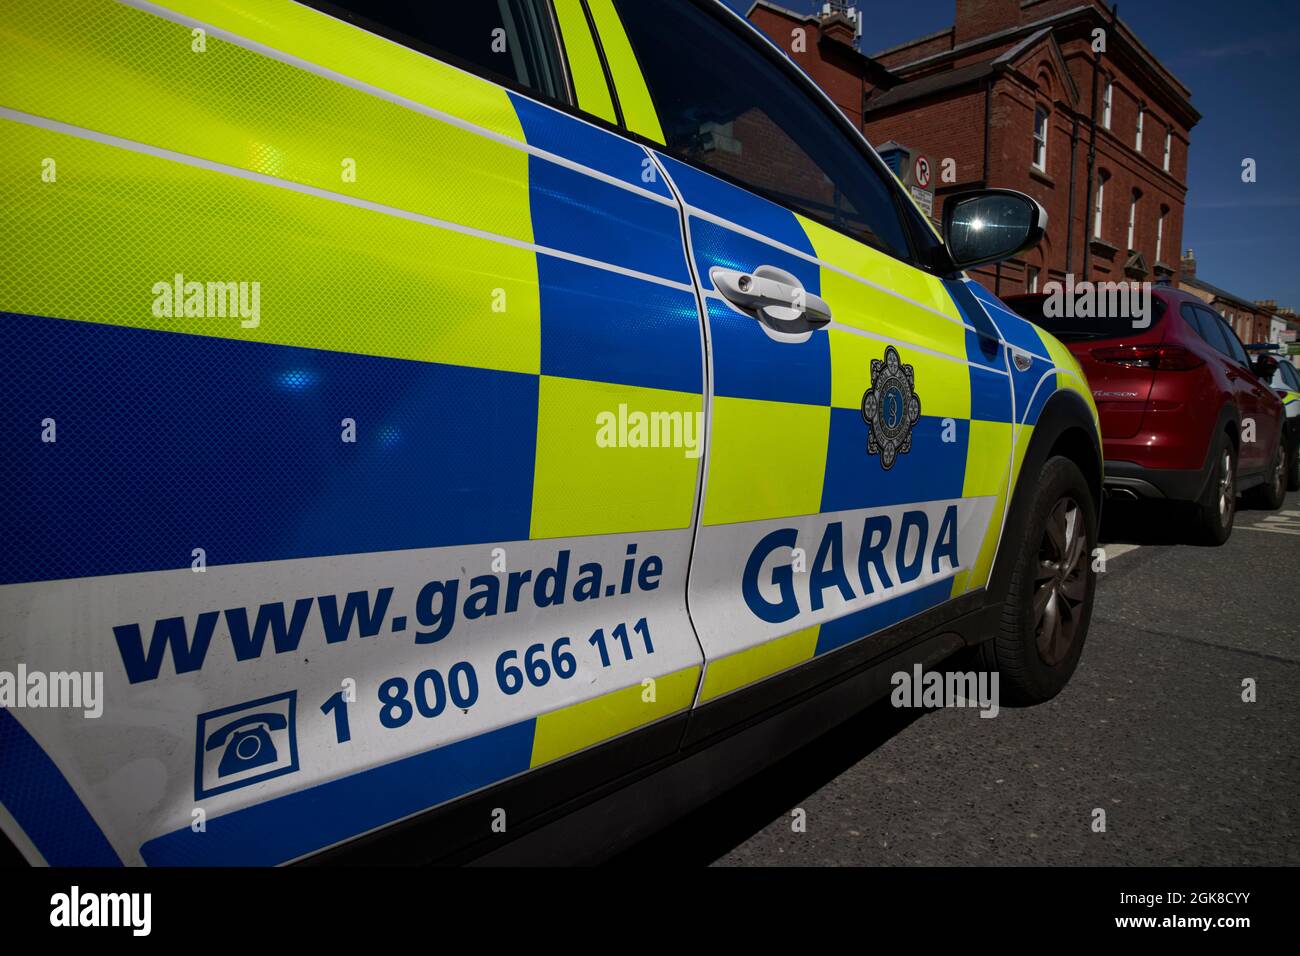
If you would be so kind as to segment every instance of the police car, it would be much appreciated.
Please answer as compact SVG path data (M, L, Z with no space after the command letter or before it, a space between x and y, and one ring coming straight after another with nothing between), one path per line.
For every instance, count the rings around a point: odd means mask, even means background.
M269 865L309 859L591 859L639 837L883 696L890 674L968 650L1000 675L1003 703L1038 703L1060 692L1079 662L1092 605L1101 461L1096 411L1078 365L1060 343L1009 311L962 270L1011 256L1040 240L1046 215L1030 198L997 189L946 198L942 242L858 132L783 54L720 4L690 0L505 0L455 6L268 0L7 0L0 12L0 158L5 180L0 521L0 830L25 861L55 865Z
M1290 359L1285 346L1271 343L1256 343L1246 346L1246 350L1256 356L1255 367L1260 376L1279 395L1285 411L1284 438L1290 451L1287 459L1286 490L1293 491L1300 490L1300 373Z

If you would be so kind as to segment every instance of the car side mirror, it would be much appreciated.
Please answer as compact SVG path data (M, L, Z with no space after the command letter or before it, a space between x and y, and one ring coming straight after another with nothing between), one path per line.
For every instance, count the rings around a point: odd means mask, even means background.
M1046 231L1048 219L1046 210L1035 200L1020 192L1004 189L988 189L956 194L946 199L943 210L942 230L945 243L954 266L961 269L1004 260L1035 246L1041 241Z

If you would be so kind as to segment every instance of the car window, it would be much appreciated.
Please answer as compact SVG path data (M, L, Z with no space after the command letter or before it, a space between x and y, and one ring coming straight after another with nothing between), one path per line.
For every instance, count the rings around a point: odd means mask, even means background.
M1217 324L1209 320L1213 315L1207 311L1199 308L1191 303L1185 303L1180 307L1180 312L1183 317L1202 339L1222 354L1227 354L1227 347L1218 329Z
M435 57L509 85L518 86L554 100L566 99L559 50L546 0L480 0L458 4L453 18L441 4L418 0L309 0L309 4L328 14Z
M1121 338L1133 335L1135 331L1135 320L1126 308L1117 315L1109 316L1104 297L1099 296L1098 315L1076 316L1072 308L1069 315L1048 316L1049 295L1040 293L1017 296L1008 296L1003 300L1011 310L1064 342ZM1148 328L1152 328L1160 324L1167 310L1164 300L1153 296ZM1060 308L1049 311L1065 312Z
M1226 354L1243 366L1250 367L1250 359L1243 346L1230 326L1218 315L1208 310L1202 310L1207 312L1211 320L1218 326L1226 345Z
M1276 372L1272 384L1274 388L1283 387L1293 391L1300 390L1300 377L1297 373L1295 366L1287 359L1282 359Z
M721 174L804 215L841 230L898 258L910 259L907 232L892 187L838 125L805 90L768 60L758 48L690 0L618 0L617 6L658 113L669 151L684 161ZM685 57L683 44L689 41L691 48L708 51L706 56Z

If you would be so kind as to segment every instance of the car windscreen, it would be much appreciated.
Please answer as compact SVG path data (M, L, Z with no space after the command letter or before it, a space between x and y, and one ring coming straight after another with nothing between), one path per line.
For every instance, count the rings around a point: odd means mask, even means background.
M1014 296L1004 300L1010 309L1064 342L1082 340L1119 338L1133 335L1159 323L1165 312L1164 302L1157 297L1139 298L1102 289L1099 283L1096 292L1085 297L1076 288L1072 294L1061 293Z

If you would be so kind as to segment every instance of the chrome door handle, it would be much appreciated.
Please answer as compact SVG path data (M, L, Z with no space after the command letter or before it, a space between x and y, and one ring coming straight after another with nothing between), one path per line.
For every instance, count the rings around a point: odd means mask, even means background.
M826 326L832 319L831 310L822 298L806 291L796 276L773 266L763 265L749 273L717 267L710 269L710 277L715 287L722 296L742 311L752 315L775 332L799 335Z

